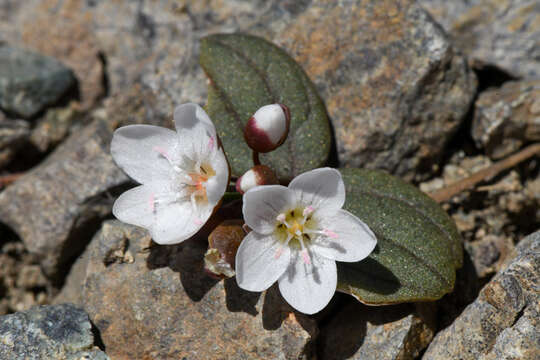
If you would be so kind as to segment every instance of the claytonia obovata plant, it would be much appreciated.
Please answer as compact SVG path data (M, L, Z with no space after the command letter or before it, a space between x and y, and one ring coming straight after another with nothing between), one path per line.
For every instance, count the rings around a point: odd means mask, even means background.
M345 188L341 175L337 170L329 168L320 168L302 174L293 179L288 187L279 185L259 186L251 189L243 195L243 214L246 223L252 230L241 243L236 256L236 276L239 287L252 291L263 291L278 280L280 292L288 303L301 312L311 314L318 312L327 305L336 290L337 280L337 271L335 261L356 262L366 258L373 250L377 241L371 230L355 216L342 208L345 201Z
M176 132L162 127L147 125L129 125L115 130L111 145L111 152L114 160L127 174L141 185L122 194L116 201L113 207L113 214L121 221L146 228L157 244L172 244L179 243L193 236L206 222L223 196L229 181L229 169L223 150L219 147L215 127L205 111L196 104L189 103L177 107L174 112Z
M282 295L295 309L308 314L316 313L326 306L336 290L337 282L336 261L357 262L368 256L377 244L376 237L366 224L342 208L345 201L345 186L339 171L329 168L321 168L306 172L293 179L288 186L270 185L279 183L273 171L260 163L258 153L273 151L285 141L290 125L290 110L281 103L263 106L249 119L244 132L244 138L253 151L254 167L238 179L236 187L239 193L244 193L242 211L246 225L251 229L239 245L234 262L237 282L241 288L251 291L264 291L277 281ZM176 131L149 125L130 125L116 130L110 147L115 162L132 178L142 184L122 194L114 204L113 213L121 221L146 228L158 244L176 244L193 236L210 217L221 200L229 183L229 168L223 151L219 146L215 128L205 111L196 104L185 104L176 108L174 116ZM215 250L205 260L219 264L214 268L222 268L225 257L219 258ZM235 273L227 267L226 277Z

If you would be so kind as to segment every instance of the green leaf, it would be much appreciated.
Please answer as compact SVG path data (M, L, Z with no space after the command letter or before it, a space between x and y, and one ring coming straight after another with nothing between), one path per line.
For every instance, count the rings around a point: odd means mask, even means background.
M331 144L330 130L325 108L312 83L297 63L281 49L261 38L239 34L219 34L202 38L200 63L210 80L208 99L206 110L216 126L222 143L231 166L232 176L240 176L252 167L252 153L243 140L243 129L246 123L259 107L273 103L282 103L289 107L291 114L291 124L288 138L280 148L268 154L261 154L261 162L275 170L279 179L286 180L308 170L323 166L327 161Z
M354 296L363 303L372 304L388 304L404 302L435 300L452 291L455 280L455 269L461 267L463 254L460 236L455 225L451 219L433 200L416 188L391 175L381 171L357 169L340 169L345 183L347 195L344 208L363 220L377 236L378 242L374 252L366 259L357 263L348 263L338 262L338 289Z

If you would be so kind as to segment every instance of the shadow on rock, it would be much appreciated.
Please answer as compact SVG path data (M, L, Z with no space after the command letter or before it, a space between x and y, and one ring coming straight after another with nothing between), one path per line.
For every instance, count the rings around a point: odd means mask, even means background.
M198 236L196 236L176 245L158 245L153 243L149 250L150 252L147 261L147 267L150 269L155 269L163 267L168 267L175 272L178 272L184 289L190 299L197 302L201 300L204 296L218 281L207 276L204 270L204 263L203 259L207 244Z
M255 308L258 302L261 295L261 293L257 292L252 292L244 290L238 287L237 283L235 278L232 278L223 280L226 296L226 301L227 309L232 312L244 312L254 316L258 315L259 311Z

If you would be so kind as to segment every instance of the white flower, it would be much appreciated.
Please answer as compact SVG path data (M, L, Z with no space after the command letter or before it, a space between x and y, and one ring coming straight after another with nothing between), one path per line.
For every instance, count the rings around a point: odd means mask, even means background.
M304 313L313 314L324 308L332 298L337 286L337 270L335 261L357 262L368 256L376 245L376 237L366 224L350 213L342 209L345 201L345 188L341 175L337 170L329 168L321 168L304 173L293 179L288 187L277 185L258 186L247 191L243 196L243 211L245 222L253 231L248 234L241 243L236 256L236 276L239 287L251 291L263 291L278 281L280 291L285 300L296 309Z
M208 219L225 192L229 179L228 164L222 149L218 145L215 127L203 109L196 104L188 103L177 107L174 112L176 132L162 127L147 125L129 125L116 130L111 143L111 153L115 161L131 178L142 184L122 194L116 201L113 207L113 214L121 221L146 228L158 244L174 244L184 241L196 233Z

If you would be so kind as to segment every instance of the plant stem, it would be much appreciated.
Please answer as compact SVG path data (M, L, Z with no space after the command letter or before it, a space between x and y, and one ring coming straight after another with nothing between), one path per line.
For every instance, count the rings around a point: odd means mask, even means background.
M255 166L260 165L259 152L253 151L252 157L254 165Z
M504 159L499 161L488 167L477 172L466 178L456 182L441 189L429 193L429 196L439 203L448 201L454 196L459 194L464 191L472 188L479 183L490 180L503 171L513 167L523 161L540 154L540 143L536 143L531 145L516 153Z

